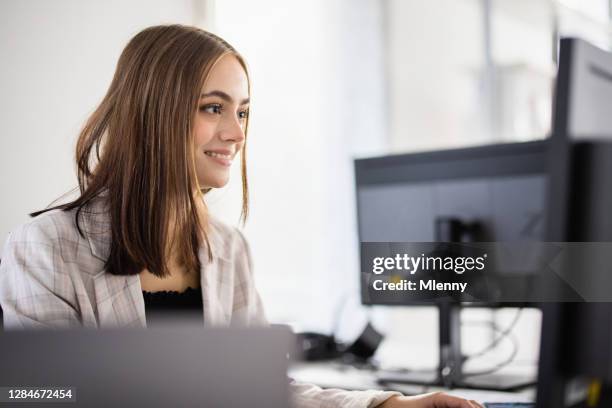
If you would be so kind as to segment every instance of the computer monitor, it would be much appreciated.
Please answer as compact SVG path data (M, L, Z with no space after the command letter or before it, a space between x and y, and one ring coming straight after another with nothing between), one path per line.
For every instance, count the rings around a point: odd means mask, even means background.
M406 154L356 160L355 165L359 242L438 242L442 241L497 242L517 242L544 241L546 221L546 199L548 187L547 158L549 141L506 144L440 151ZM407 305L422 304L419 293L408 291L381 291L372 296L372 288L363 281L368 276L362 274L362 301L366 304ZM510 270L526 269L522 259L506 259L503 266ZM525 280L525 275L538 269L525 270L520 278Z
M612 242L612 188L612 116L609 111L612 101L612 54L578 39L561 39L559 69L557 81L550 157L561 160L549 162L550 194L557 199L549 201L547 212L557 221L547 227L547 239L552 241L599 242ZM589 407L608 407L612 402L612 302L599 303L548 303L542 305L542 331L538 372L537 408L585 406L585 398L589 398Z
M548 140L406 154L355 160L356 194L359 242L424 242L457 241L491 242L502 241L543 241L546 233L546 202L548 187ZM382 381L418 383L496 389L512 389L535 383L535 378L520 376L463 376L461 368L463 361L460 343L460 303L440 299L424 302L419 298L420 294L409 291L381 291L372 296L372 287L366 283L368 275L361 273L361 296L363 304L424 306L435 304L439 310L439 368L434 372L385 373L380 375ZM504 306L503 302L488 303L478 302L467 304L471 306ZM529 275L524 274L517 279L528 283Z
M612 115L607 111L612 94L612 56L582 41L565 38L561 43L560 64L557 81L552 136L542 141L390 156L356 160L355 165L359 242L419 242L467 240L480 242L531 241L612 240L612 222L600 220L611 219L607 214L612 205L612 194L605 184L612 169L612 148L609 142L592 141L612 134ZM458 304L437 301L440 312L440 364L436 376L424 379L406 377L409 382L436 382L451 386L475 386L481 388L510 389L532 382L525 379L493 379L493 384L484 384L481 379L463 380L461 373L462 356L460 350ZM423 305L422 301L408 292L380 294L372 300L361 274L362 303L366 304L403 305ZM563 307L550 311L543 332L547 346L556 343L549 335L561 331L554 317ZM448 233L449 228L439 229L440 222L460 226L465 234ZM551 369L540 365L540 375L551 377ZM553 352L554 347L541 351L544 358ZM556 309L555 304L545 304L543 310ZM531 279L528 273L520 279ZM505 306L497 303L486 306Z

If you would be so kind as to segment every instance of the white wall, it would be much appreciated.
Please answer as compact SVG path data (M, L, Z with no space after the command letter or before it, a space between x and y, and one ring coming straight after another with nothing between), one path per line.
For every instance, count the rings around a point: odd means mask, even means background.
M482 118L483 110L479 99L478 76L483 66L483 44L482 15L479 1L452 0L407 1L401 0L386 0L385 4L387 16L387 49L390 113L390 132L392 148L395 152L421 150L480 143L491 139L484 132Z
M46 207L50 202L77 185L74 161L74 149L78 133L85 120L102 98L110 83L120 52L134 34L150 25L173 22L191 24L201 19L193 0L80 1L76 0L3 0L0 4L0 53L2 60L0 80L0 121L2 128L0 135L0 190L2 194L0 217L0 239L3 244L10 229L27 220L29 212Z

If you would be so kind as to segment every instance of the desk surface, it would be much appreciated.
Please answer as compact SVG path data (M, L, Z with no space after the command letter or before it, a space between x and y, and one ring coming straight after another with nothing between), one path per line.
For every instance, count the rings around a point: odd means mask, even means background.
M374 371L358 369L354 367L331 362L318 363L302 362L296 362L289 368L289 375L296 380L313 383L324 388L338 388L354 390L381 389L381 385L377 383ZM482 402L533 402L535 398L535 388L531 387L517 392L504 392L468 389L446 389L443 387L401 384L385 384L384 389L398 391L408 395L412 395L437 391L443 391L449 394Z

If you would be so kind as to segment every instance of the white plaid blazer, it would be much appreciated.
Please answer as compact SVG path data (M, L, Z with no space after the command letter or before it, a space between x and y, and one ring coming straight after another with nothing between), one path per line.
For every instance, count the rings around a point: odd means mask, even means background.
M109 218L99 200L83 213L81 226L86 238L79 235L75 222L75 211L51 210L16 228L9 236L0 258L0 304L4 312L5 329L54 328L86 327L91 328L131 327L146 327L144 299L138 275L118 276L104 272L104 264L109 252L110 234ZM267 321L260 298L254 284L249 247L243 235L236 229L213 219L209 236L214 260L209 262L205 246L199 251L204 320L206 326L248 325L266 325ZM324 390L316 386L293 381L291 386L295 407L374 407L396 393L371 390L367 391Z

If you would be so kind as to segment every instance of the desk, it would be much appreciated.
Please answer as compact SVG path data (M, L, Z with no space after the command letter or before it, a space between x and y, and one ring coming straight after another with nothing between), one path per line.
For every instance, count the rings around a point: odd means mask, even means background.
M437 391L443 391L449 394L482 402L533 402L535 398L535 388L531 387L515 392L504 392L467 389L454 389L450 390L443 387L388 383L383 386L377 383L374 371L361 369L334 362L294 362L289 370L289 376L298 381L313 383L324 388L339 388L353 390L380 389L398 391L408 395L412 395Z

